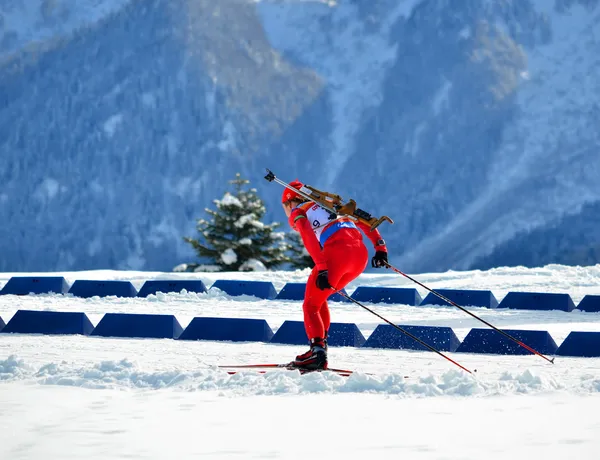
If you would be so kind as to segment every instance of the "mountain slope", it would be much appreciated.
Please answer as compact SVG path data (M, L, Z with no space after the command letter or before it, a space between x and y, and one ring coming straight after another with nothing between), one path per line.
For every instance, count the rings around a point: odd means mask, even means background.
M195 256L180 238L194 233L194 220L224 192L237 171L250 179L270 208L268 219L283 220L278 203L279 189L261 179L267 166L285 180L299 179L356 199L363 209L395 218L395 225L382 228L397 264L408 271L431 271L522 264L591 263L600 241L586 222L596 218L600 192L596 184L599 173L600 9L597 1L502 0L497 2L420 0L274 1L142 0L69 3L28 0L20 10L7 0L0 3L5 40L0 52L0 190L0 270L168 269ZM44 10L48 19L64 14L72 19L35 29Z

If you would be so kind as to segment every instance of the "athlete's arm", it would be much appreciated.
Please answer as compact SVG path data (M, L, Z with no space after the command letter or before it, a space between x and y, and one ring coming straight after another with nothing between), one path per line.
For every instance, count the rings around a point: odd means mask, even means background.
M321 246L307 218L306 212L299 208L295 208L290 215L289 220L289 224L299 232L305 247L316 265L317 270L324 270L328 268L323 254Z
M381 234L378 229L371 230L370 226L360 221L355 221L356 225L361 229L373 244L376 251L385 252L387 253L387 248L384 240L383 239Z

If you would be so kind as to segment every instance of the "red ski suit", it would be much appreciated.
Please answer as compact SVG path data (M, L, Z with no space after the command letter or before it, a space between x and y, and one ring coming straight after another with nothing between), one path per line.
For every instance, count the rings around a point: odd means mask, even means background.
M329 212L317 204L310 202L301 204L292 210L289 219L289 224L300 233L303 243L313 260L315 265L307 281L303 307L305 329L309 340L315 338L324 338L330 326L330 314L327 302L327 298L334 292L330 289L322 290L316 286L316 278L320 270L328 270L328 281L333 288L340 290L362 273L366 267L368 260L368 251L363 242L362 235L358 228L362 230L373 243L376 250L388 252L378 230L371 231L369 226L346 217L331 218Z

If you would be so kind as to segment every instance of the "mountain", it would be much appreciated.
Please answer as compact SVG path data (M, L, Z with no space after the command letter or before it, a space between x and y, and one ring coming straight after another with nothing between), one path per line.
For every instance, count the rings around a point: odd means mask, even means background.
M195 236L195 220L225 192L237 172L250 179L269 208L268 219L284 221L278 202L281 189L261 179L267 166L284 180L297 179L357 200L362 209L391 216L397 223L381 228L392 253L391 262L411 272L482 268L500 265L586 264L598 262L600 235L593 226L600 216L600 133L600 8L597 0L520 0L451 2L447 0L252 1L248 0L89 0L75 3L58 0L0 1L0 271L80 270L100 268L166 270L195 256L181 236Z

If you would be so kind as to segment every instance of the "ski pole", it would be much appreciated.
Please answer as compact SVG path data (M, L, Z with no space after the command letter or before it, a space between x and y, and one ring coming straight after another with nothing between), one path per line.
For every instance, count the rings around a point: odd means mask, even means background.
M506 337L532 353L541 357L554 365L554 358L551 359L539 352L502 330L498 328L451 300L420 282L388 263L384 262L387 267L417 284L446 302L458 308Z
M419 343L425 347L439 355L465 371L470 374L473 374L470 370L460 364L438 350L404 329L388 320L382 316L364 305L347 294L341 290L335 290L333 287L332 290L376 316L385 322L406 335Z

